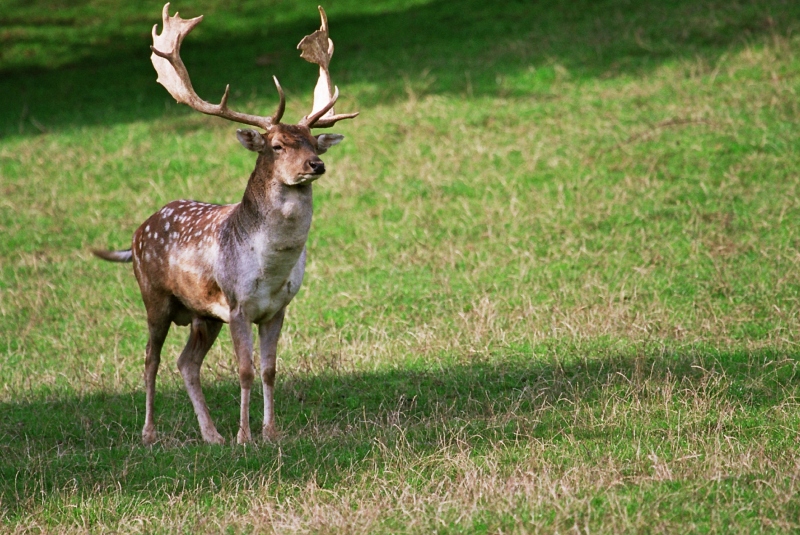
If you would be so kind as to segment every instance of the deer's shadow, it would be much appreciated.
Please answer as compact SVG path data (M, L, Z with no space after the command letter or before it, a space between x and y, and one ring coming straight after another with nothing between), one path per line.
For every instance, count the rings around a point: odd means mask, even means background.
M520 353L507 358L441 367L435 370L392 370L376 372L283 375L276 388L276 414L282 435L275 443L258 442L248 447L231 445L238 427L238 385L234 379L209 381L204 389L219 430L231 443L222 447L202 444L195 417L184 389L173 379L160 387L156 398L157 426L162 441L153 447L141 446L139 435L143 421L144 394L140 390L127 394L96 393L85 396L58 396L0 405L0 503L10 515L39 497L53 495L67 488L80 493L106 488L157 496L179 488L208 488L227 478L243 477L248 481L304 481L311 478L331 484L368 467L385 460L377 445L399 443L421 455L432 454L440 447L442 438L457 435L466 448L490 449L503 442L536 439L551 441L569 435L572 439L617 440L621 437L597 436L597 431L572 419L573 406L608 398L609 389L644 400L659 393L660 386L670 383L689 396L700 396L747 409L778 405L797 393L796 354L696 351L682 353L659 350L621 355L606 351L580 359L534 357ZM254 409L251 423L257 430L260 411ZM625 437L635 431L624 427L615 431Z

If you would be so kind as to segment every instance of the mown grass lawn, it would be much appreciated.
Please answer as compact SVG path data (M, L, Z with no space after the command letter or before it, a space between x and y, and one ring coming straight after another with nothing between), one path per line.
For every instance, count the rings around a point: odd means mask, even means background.
M165 347L155 402L160 443L142 447L145 314L130 267L103 263L90 256L92 247L126 248L137 225L166 202L183 197L228 204L239 200L255 160L234 138L234 125L179 107L156 81L149 59L150 28L160 21L161 4L0 0L0 531L11 533L265 533L787 532L800 530L800 224L800 4L783 0L675 2L609 0L601 2L338 1L326 6L336 50L331 70L342 95L339 111L360 110L359 118L335 127L347 139L324 156L329 172L317 184L305 286L290 307L279 351L276 409L281 438L237 447L238 383L229 335L224 331L204 365L205 392L226 446L205 446L174 362L188 333L175 327ZM230 82L232 107L270 114L277 100L270 76L277 75L288 94L287 120L298 120L309 108L316 69L298 57L296 42L319 26L315 2L220 2L205 0L171 4L183 17L206 15L181 52L199 95L215 102Z

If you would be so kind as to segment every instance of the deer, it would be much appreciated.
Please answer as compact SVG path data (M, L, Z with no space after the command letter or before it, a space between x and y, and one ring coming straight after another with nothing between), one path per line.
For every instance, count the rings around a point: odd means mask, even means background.
M311 128L326 128L359 113L336 114L333 109L339 95L338 87L331 87L329 64L333 51L325 12L320 5L321 28L300 41L301 57L320 66L311 112L294 125L281 122L285 107L285 95L277 78L272 76L280 101L272 116L256 116L230 109L227 103L230 88L228 84L219 104L211 104L197 96L179 52L184 39L204 18L182 19L178 13L169 17L169 2L163 6L161 35L154 24L151 60L158 75L157 80L179 102L206 114L264 130L238 129L235 135L244 148L257 153L256 164L249 178L240 203L220 205L180 199L167 204L144 221L134 232L129 250L92 250L97 257L112 262L131 262L145 308L149 335L144 358L145 416L142 439L148 446L158 440L154 419L155 386L162 348L171 325L190 326L188 340L176 362L196 415L203 441L213 444L226 443L213 423L200 383L200 367L225 322L229 324L240 384L240 421L236 440L240 445L252 441L249 419L251 390L255 377L253 358L253 324L257 324L264 409L262 431L264 441L277 438L274 409L277 346L287 307L297 294L303 280L306 261L306 243L312 219L312 184L327 171L319 156L343 140L343 135L327 133L312 135Z

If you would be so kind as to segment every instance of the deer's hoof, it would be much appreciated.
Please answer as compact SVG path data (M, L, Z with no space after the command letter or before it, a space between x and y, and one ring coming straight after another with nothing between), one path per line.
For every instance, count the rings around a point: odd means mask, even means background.
M262 437L265 442L271 442L275 441L280 437L280 433L278 431L274 426L270 425L271 426L262 426Z
M246 444L252 442L252 440L251 435L249 431L245 431L240 429L240 430L237 435L237 443L240 444Z
M216 430L212 431L214 432L202 433L204 441L210 444L223 445L225 444L225 440Z
M145 428L142 432L142 440L143 444L149 446L154 444L157 440L157 434L155 430L151 428L152 429Z

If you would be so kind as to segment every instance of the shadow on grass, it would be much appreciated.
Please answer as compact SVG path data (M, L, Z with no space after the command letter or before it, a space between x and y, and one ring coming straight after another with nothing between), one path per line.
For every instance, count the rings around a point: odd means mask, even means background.
M157 497L183 491L213 492L223 481L245 481L256 487L276 483L303 484L311 479L326 487L365 471L374 470L389 462L385 454L400 444L417 458L436 454L446 443L455 441L477 455L516 443L573 441L605 451L636 436L647 447L658 449L660 440L679 425L713 429L721 425L716 408L733 406L741 421L736 429L722 430L745 441L751 432L764 440L762 425L750 431L747 422L798 396L797 356L770 352L722 352L694 347L678 351L659 348L616 350L601 346L576 350L546 349L520 351L493 360L431 368L282 377L276 392L277 414L282 436L276 443L247 446L206 446L200 442L196 421L185 392L175 383L160 388L157 395L157 426L163 442L151 448L139 445L144 400L141 391L126 395L96 394L0 404L0 507L11 517L65 493L79 498L106 491ZM230 440L236 434L239 387L234 380L211 382L204 389L220 432ZM611 401L621 404L623 412L636 406L621 422L598 429L597 420L587 420L587 412L599 411ZM684 408L684 420L652 417L667 402ZM697 421L687 424L685 407L698 403L708 405ZM260 396L254 396L253 423L258 430Z
M574 79L636 74L677 58L699 58L712 71L722 54L771 34L787 35L799 27L800 4L783 0L763 0L654 2L646 0L485 2L470 0L457 3L439 0L389 13L366 15L336 15L330 20L337 51L333 66L335 79L347 101L352 84L362 84L357 103L362 109L414 93L452 93L469 97L546 95L555 79L568 75ZM65 41L58 44L75 62L52 70L20 66L3 72L0 83L3 105L0 109L0 135L29 135L82 125L105 124L155 118L178 107L157 83L149 61L150 27L161 20L157 9L147 21L140 15L119 19L97 39L101 45ZM234 21L227 27L206 22L187 42L183 52L199 94L212 102L219 98L226 83L233 84L232 106L241 106L243 99L254 99L267 109L276 101L270 75L277 74L291 97L310 92L317 71L298 57L294 45L319 24L311 4L305 20L265 26L264 18L242 6L205 14L210 18ZM46 27L42 27L27 46L49 50ZM187 16L196 15L190 6L172 5ZM12 45L16 34L10 31L6 37ZM81 19L65 23L80 27ZM111 8L107 17L118 16ZM14 22L13 12L5 17Z

